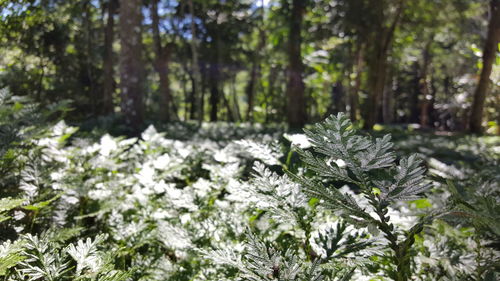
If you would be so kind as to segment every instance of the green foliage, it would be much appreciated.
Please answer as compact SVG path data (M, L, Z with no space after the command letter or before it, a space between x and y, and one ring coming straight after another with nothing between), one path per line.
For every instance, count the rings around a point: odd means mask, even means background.
M21 254L22 249L21 242L17 240L14 244L8 241L0 245L0 276L4 276L7 275L8 270L13 267L17 265L26 258Z
M414 236L422 231L425 224L430 222L437 214L428 214L422 217L419 222L406 231L398 230L387 215L389 205L397 201L417 199L431 187L431 183L426 183L423 175L425 170L420 166L422 162L414 154L407 158L402 158L397 164L395 154L391 149L393 145L390 141L389 135L373 140L368 137L358 135L347 116L340 113L326 119L323 123L317 124L310 130L304 130L312 145L313 152L297 149L308 168L315 172L319 179L287 173L303 186L306 193L321 200L320 205L341 215L346 221L354 224L359 227L367 227L374 232L374 227L378 228L383 234L393 252L392 257L393 268L388 271L389 276L395 280L409 280L411 276L411 248L415 240ZM353 184L368 201L368 206L364 207L352 195L341 192L335 187L326 185L320 180L326 178Z
M290 280L313 281L327 280L344 281L350 280L355 269L339 270L329 276L323 275L321 266L322 260L319 259L313 262L300 262L300 257L290 248L284 251L277 250L272 246L262 241L257 237L249 232L247 235L246 249L240 258L237 254L222 250L218 250L205 253L206 257L219 264L228 265L236 268L240 271L242 280L258 281L263 280L269 281L272 280ZM330 245L330 248L334 247L337 245Z
M494 181L483 186L478 194L468 192L476 180L496 175L492 159L481 156L482 148L470 144L464 149L448 149L458 154L447 154L457 165L472 155L479 158L464 169L446 165L438 160L447 161L438 148L448 143L436 137L432 151L420 151L430 168L434 188L430 189L422 164L416 156L405 156L407 151L419 151L410 145L423 142L415 136L398 136L393 147L388 137L373 140L358 133L342 114L310 129L306 135L286 135L287 143L280 142L283 131L256 126L219 124L204 125L199 131L187 125L170 125L160 134L152 125L137 138L82 134L61 121L44 129L42 134L22 141L30 146L4 168L14 171L9 180L2 179L2 194L16 193L16 197L3 195L0 200L0 215L6 219L0 223L0 276L7 280L308 280L340 281L369 279L384 280L402 278L401 272L416 280L481 280L494 277L499 254L492 245L495 205L488 207L487 197L499 193ZM466 219L453 216L454 220L433 220L443 209L464 215ZM438 174L455 180L456 191L451 198ZM289 142L301 145L302 163L290 151ZM473 171L479 167L484 174L472 178ZM425 191L426 201L413 201ZM281 168L284 161L293 173ZM483 215L484 221L475 218Z
M0 200L0 222L7 221L10 217L6 215L6 213L15 208L19 207L25 201L22 199L2 198Z

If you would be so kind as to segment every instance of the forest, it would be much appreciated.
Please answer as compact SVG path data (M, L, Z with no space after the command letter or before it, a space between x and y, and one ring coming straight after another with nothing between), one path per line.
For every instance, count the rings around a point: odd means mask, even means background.
M144 281L155 280L342 281L495 281L500 279L500 0L0 0L0 281Z

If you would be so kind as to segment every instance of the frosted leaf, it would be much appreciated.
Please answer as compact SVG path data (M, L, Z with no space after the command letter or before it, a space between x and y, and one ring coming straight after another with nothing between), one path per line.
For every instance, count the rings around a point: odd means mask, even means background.
M252 157L260 160L269 165L279 165L279 157L281 156L277 151L273 149L268 145L250 140L242 140L235 142L240 145L241 145L246 152Z
M219 150L216 151L213 156L216 161L218 162L225 163L229 163L238 162L239 160L234 153L229 147L226 147L225 149Z
M191 247L192 243L187 232L184 229L176 227L165 221L159 221L158 224L157 235L160 241L170 248L175 249L186 249Z
M155 182L153 178L155 174L155 172L151 164L152 163L147 163L143 164L139 173L135 175L139 182L140 183L144 186L153 186Z
M117 142L108 134L107 134L103 136L100 141L100 146L99 153L103 156L107 157L108 156L114 151L118 148Z
M167 168L170 165L171 161L174 161L174 159L171 159L170 155L166 154L164 154L154 160L153 163L153 167L156 169L163 170Z
M79 240L76 244L71 244L67 247L67 251L70 256L77 262L77 266L76 271L78 275L81 274L84 269L88 269L91 273L97 273L101 268L104 264L103 260L97 249L97 245L102 242L106 237L102 235L97 237L92 241L89 237L85 240Z
M290 141L293 146L296 146L302 149L306 149L311 147L312 146L309 140L305 134L286 134L286 133L282 136L286 139Z

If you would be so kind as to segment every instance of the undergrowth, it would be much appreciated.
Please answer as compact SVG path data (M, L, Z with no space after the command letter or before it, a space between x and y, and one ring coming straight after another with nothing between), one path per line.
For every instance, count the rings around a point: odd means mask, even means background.
M49 112L41 110L35 103L2 93L0 97L0 171L0 280L339 280L497 280L499 268L499 217L498 142L479 138L464 138L446 142L444 137L416 136L398 137L393 145L389 136L374 138L356 130L344 114L333 116L300 134L283 134L282 130L224 124L206 125L199 130L187 126L173 125L159 133L152 125L137 138L112 137L106 134L91 138L54 117L65 111L64 104L52 106Z

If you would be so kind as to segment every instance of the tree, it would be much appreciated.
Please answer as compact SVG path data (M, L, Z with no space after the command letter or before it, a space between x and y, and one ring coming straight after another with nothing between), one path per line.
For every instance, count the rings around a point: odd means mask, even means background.
M482 129L481 125L486 97L490 82L490 76L492 71L492 67L496 56L498 43L500 40L500 0L490 0L490 17L488 27L488 31L483 51L482 62L483 65L478 83L473 97L473 101L469 123L470 131L474 133L481 133Z
M121 50L120 55L121 99L121 110L124 115L126 125L131 127L132 131L137 132L140 128L143 122L143 102L142 98L143 92L143 73L142 50L142 37L141 26L142 18L141 5L142 1L138 0L120 0L120 28Z
M113 54L114 28L114 16L116 12L117 0L109 0L106 5L106 9L103 9L103 13L107 13L107 20L105 29L104 40L103 68L103 88L102 105L101 113L105 114L109 114L113 113L113 94L115 90L115 84L113 67L114 63Z
M383 0L371 1L367 8L373 12L373 26L370 35L373 40L367 59L368 71L367 89L369 94L365 109L365 118L364 129L371 129L378 119L379 113L379 106L382 99L385 86L387 67L387 60L396 29L398 25L404 9L405 0L398 0L396 4L396 9L391 18L387 13L388 9L388 2Z
M305 97L304 95L305 87L302 76L304 67L302 62L301 49L301 43L302 39L301 35L302 27L303 15L306 9L306 1L300 0L293 0L289 18L290 22L288 38L288 66L287 73L288 79L286 91L287 101L287 117L288 123L291 128L300 128L305 124L307 119L306 110Z
M261 73L260 64L261 57L261 53L265 47L266 41L266 34L264 29L265 13L265 5L264 0L261 0L260 14L258 26L258 42L256 48L252 53L252 57L251 59L252 63L252 67L250 73L250 78L248 83L245 89L247 98L248 108L247 106L246 120L253 123L253 110L256 90L257 88L257 83Z
M358 93L361 87L361 77L363 66L363 53L364 47L362 43L358 43L354 60L356 61L353 65L353 74L355 72L354 85L351 89L349 97L350 113L350 117L352 121L358 120L359 112L359 97Z
M198 44L194 11L194 6L192 0L188 0L187 2L190 15L190 23L191 39L190 43L192 59L192 107L191 111L196 114L197 120L200 125L204 117L203 102L203 97L201 89L200 89L202 84L198 58ZM193 108L196 108L195 111ZM196 112L196 109L199 110ZM190 117L193 118L193 116Z
M432 58L431 47L433 39L433 35L425 46L422 52L422 63L420 72L419 87L421 93L422 99L420 107L420 125L425 128L429 126L431 121L431 117L430 116L432 111L433 103L434 98L430 91L429 74L429 70Z
M159 76L160 83L159 87L161 112L160 113L160 119L163 121L169 121L171 118L173 113L171 109L172 99L168 77L169 71L169 64L171 52L171 45L163 46L160 34L160 22L158 12L158 4L159 0L153 0L151 4L150 14L151 14L155 57L154 67Z

